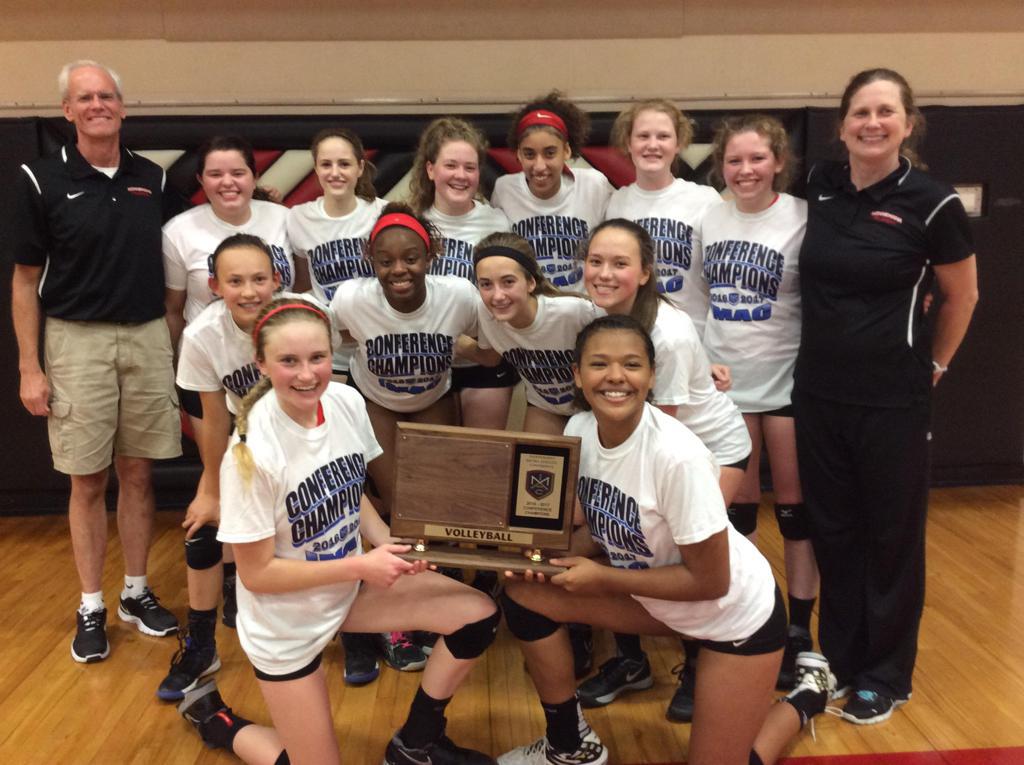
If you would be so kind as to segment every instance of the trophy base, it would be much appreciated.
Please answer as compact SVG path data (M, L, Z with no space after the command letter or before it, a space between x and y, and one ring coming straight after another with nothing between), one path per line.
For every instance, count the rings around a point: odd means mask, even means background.
M544 574L550 577L565 571L565 567L551 565L547 560L533 561L520 553L486 549L469 549L441 543L432 543L427 550L420 552L414 549L397 557L410 562L424 560L439 566L467 569L479 569L499 572L508 571L521 574L527 571Z

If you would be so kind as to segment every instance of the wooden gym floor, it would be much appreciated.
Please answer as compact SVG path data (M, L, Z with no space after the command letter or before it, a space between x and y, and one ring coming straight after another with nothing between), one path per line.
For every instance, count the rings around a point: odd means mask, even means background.
M947 765L1004 765L1024 763L1024 496L1020 486L945 489L933 491L928 543L928 593L912 702L883 724L859 728L829 715L818 718L816 742L805 732L783 762L822 765ZM78 592L65 516L0 518L0 574L6 583L0 596L0 762L6 765L99 763L204 764L236 762L230 755L205 749L171 704L160 703L154 695L176 645L175 639L146 637L115 617L122 572L116 525L111 514L108 560L104 581L112 656L97 665L78 665L69 656ZM543 718L514 642L503 628L449 708L449 733L458 743L497 754L543 734ZM612 752L612 763L684 763L689 726L667 723L663 712L675 688L671 668L679 659L675 640L644 639L657 677L654 689L625 696L606 708L589 712L588 718ZM379 680L361 689L343 686L341 648L335 641L324 655L343 760L355 764L380 762L388 738L402 724L419 676L383 668ZM157 513L149 576L164 603L183 618L187 606L180 512ZM232 630L217 627L222 667L216 677L226 700L242 714L263 723L269 721L254 677ZM782 546L766 500L761 509L761 548L780 574ZM597 663L609 655L612 641L602 634L597 643Z

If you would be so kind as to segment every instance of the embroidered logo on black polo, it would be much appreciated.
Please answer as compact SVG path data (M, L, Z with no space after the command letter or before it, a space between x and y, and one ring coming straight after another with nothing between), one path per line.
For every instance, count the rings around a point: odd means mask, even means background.
M127 191L132 194L137 196L148 197L152 196L152 191L148 188L136 186L127 187Z
M891 213L883 211L873 211L869 214L873 220L890 225L901 225L904 220L900 217Z

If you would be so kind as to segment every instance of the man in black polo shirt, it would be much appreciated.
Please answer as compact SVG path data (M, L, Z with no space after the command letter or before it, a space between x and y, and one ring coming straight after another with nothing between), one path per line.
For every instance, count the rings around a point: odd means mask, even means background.
M164 319L161 226L164 219L163 170L120 146L120 128L125 115L118 75L93 61L78 61L63 67L59 79L64 116L76 127L76 142L21 168L12 235L15 265L12 292L14 326L19 348L20 398L30 414L47 416L54 468L70 476L69 524L82 595L71 653L78 662L97 662L109 655L101 580L106 543L105 493L111 461L119 477L118 524L125 561L125 582L117 615L148 635L175 634L177 619L158 603L145 578L154 507L150 460L180 455L180 434L168 331ZM45 372L39 363L40 319L45 316Z

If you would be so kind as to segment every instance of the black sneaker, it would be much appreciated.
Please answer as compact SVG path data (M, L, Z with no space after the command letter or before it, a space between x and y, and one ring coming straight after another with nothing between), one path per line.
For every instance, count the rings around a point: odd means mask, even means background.
M430 656L439 637L439 633L418 630L412 632L410 638L413 643L419 646L424 655Z
M172 658L168 674L161 683L156 693L159 698L166 701L175 701L182 700L188 692L196 688L199 684L201 679L219 670L221 664L214 645L199 647L191 636L179 634L179 648Z
M842 718L855 724L864 725L879 723L889 719L896 708L908 702L909 697L900 699L869 690L856 690L841 712Z
M179 627L178 622L174 614L162 606L153 592L147 586L138 597L130 598L121 598L118 613L119 618L125 622L134 623L142 633L154 636L164 636L175 634Z
M631 659L624 656L615 656L602 664L597 674L580 685L577 692L578 698L582 707L591 708L607 705L624 692L631 690L641 690L651 688L654 682L647 656L640 660Z
M675 666L671 672L679 677L679 684L671 700L666 712L667 719L673 722L688 723L692 721L693 716L696 679L696 667L688 663Z
M486 754L471 749L460 747L443 734L438 740L421 749L407 748L396 733L386 748L383 765L494 765L495 761Z
M578 681L591 673L593 665L593 630L591 626L582 624L569 624L568 628L574 663L574 674Z
M345 653L345 658L343 680L348 685L358 686L368 684L377 678L379 674L379 665L376 658L376 654L371 635L363 633L341 633L341 640Z
M401 671L421 671L425 666L427 659L421 648L410 639L409 632L395 632L381 634L378 642L385 661L392 668Z
M808 630L796 625L789 625L787 631L787 638L786 643L776 687L780 690L789 690L795 687L798 681L796 666L797 655L801 653L813 651L813 641Z
M222 623L229 628L235 629L236 625L237 606L236 591L236 576L225 576L223 581L222 590L223 603L222 612Z
M177 709L184 719L193 725L207 746L213 748L221 745L217 742L211 739L206 730L207 723L218 714L231 718L231 711L220 696L215 681L211 680L186 693L183 700Z
M107 612L105 608L85 612L84 614L80 611L76 612L77 631L71 645L71 655L74 660L81 663L93 663L101 661L109 655L110 650L105 631L105 627Z

